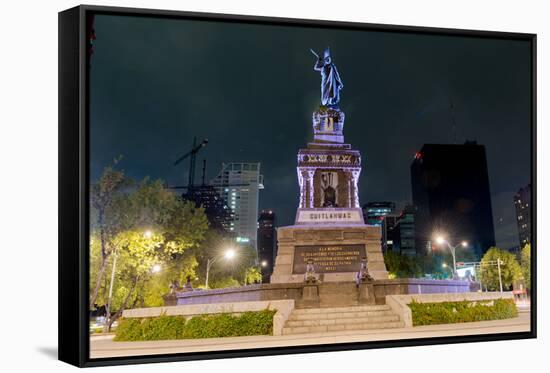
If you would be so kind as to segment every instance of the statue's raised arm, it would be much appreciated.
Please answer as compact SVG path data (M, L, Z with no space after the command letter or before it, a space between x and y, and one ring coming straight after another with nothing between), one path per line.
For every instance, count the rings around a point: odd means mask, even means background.
M340 77L336 67L332 62L329 48L326 48L323 54L323 58L319 57L312 49L311 52L319 58L314 66L314 71L320 71L321 75L321 105L337 108L340 100L340 91L343 87L343 83Z

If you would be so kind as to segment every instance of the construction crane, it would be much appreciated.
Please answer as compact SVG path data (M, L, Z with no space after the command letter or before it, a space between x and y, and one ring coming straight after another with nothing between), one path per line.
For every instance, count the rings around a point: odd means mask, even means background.
M199 151L208 144L208 139L203 139L201 143L197 145L196 141L196 137L194 137L192 149L187 153L182 156L174 162L174 167L180 163L187 158L190 157L190 161L189 174L188 183L187 187L189 193L194 185L194 181L196 161L196 156Z

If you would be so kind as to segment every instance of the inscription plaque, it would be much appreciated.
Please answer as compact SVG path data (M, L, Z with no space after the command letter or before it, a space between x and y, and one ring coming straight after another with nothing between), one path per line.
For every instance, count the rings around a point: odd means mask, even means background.
M364 244L342 245L337 244L335 245L317 245L295 246L293 265L293 274L304 274L306 270L306 263L308 259L312 259L316 273L351 272L355 272L359 271L361 258L366 256L366 249Z

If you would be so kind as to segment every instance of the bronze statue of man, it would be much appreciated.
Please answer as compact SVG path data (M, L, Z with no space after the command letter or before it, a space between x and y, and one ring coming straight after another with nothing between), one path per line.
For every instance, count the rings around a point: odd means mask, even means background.
M343 83L336 67L332 62L329 47L324 52L322 58L312 50L311 51L318 59L313 70L321 72L321 104L328 107L337 108L340 100L340 91L343 87Z

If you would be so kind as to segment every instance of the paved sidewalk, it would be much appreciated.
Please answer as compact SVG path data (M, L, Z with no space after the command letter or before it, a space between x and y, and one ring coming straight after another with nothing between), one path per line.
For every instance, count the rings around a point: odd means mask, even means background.
M520 309L519 317L512 319L455 324L450 324L404 328L369 330L348 331L302 334L283 336L257 336L178 340L135 342L113 342L113 335L91 337L91 358L120 357L125 356L162 354L241 349L324 344L373 341L450 336L489 334L512 332L525 332L530 330L530 312Z

